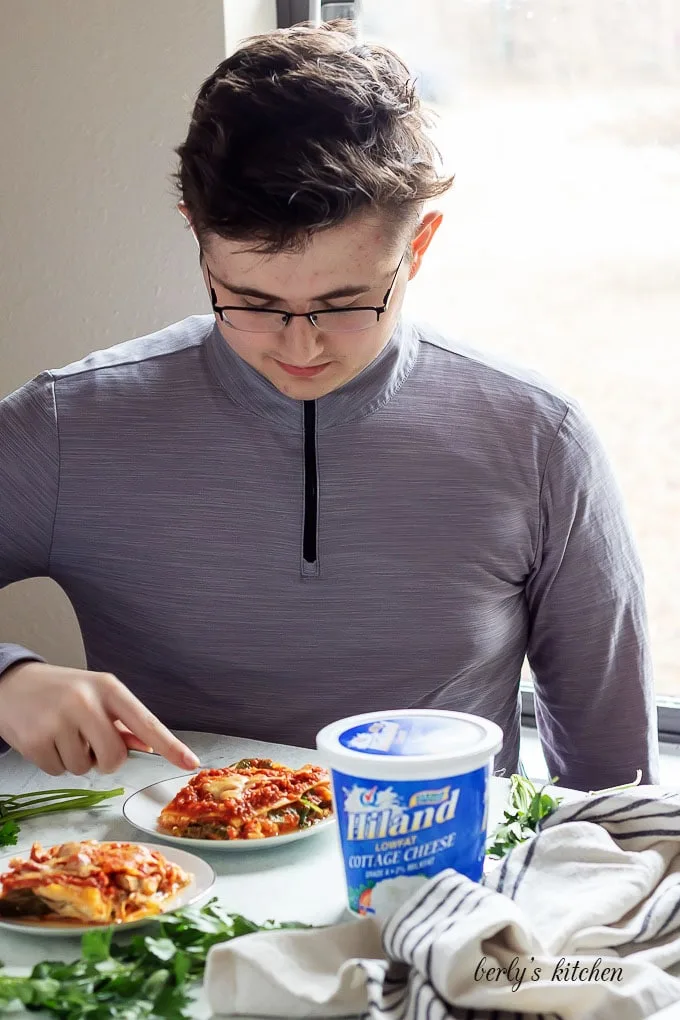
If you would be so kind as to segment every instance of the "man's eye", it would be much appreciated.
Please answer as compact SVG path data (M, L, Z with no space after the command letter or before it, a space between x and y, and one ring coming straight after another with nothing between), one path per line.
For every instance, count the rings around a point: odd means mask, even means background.
M328 310L348 310L354 307L357 303L358 298L348 304L334 304L327 302L326 306Z

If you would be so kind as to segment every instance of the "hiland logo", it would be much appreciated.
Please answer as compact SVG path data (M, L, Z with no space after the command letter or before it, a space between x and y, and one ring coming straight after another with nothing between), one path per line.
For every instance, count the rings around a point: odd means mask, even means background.
M356 841L406 835L449 821L454 817L460 790L456 789L452 791L450 786L434 790L423 790L411 795L407 806L403 805L400 796L392 787L380 788L377 784L371 787L363 787L356 784L350 789L344 788L344 809L347 819L347 839Z

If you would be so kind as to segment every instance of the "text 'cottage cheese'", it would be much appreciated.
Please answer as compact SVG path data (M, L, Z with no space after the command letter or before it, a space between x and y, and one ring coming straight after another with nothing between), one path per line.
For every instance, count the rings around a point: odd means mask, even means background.
M488 784L494 757L502 746L502 730L493 722L468 714L425 709L368 713L337 721L318 732L317 746L331 771L335 805L344 860L350 910L358 914L374 914L381 883L386 883L385 892L394 885L411 887L449 867L476 881L481 878L485 851L488 801Z

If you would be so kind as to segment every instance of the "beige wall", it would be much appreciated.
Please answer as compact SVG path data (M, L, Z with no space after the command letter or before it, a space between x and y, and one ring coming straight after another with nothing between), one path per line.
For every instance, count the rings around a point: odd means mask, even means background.
M145 333L207 307L199 282L195 248L174 209L170 174L174 163L172 148L182 140L193 98L201 82L225 54L225 29L231 45L249 33L273 28L274 0L227 0L224 11L222 0L0 0L0 135L3 153L0 162L0 397L44 369L69 363L87 353ZM0 592L0 638L24 644L56 663L81 665L84 660L77 625L68 601L52 582L32 579Z
M226 53L230 52L240 44L248 36L269 31L276 27L276 0L224 0L225 43Z

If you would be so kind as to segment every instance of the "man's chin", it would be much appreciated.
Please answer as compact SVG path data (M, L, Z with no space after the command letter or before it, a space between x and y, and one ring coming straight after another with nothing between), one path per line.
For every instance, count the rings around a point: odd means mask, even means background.
M326 371L315 377L307 378L296 378L287 374L284 370L278 369L268 374L269 381L282 393L291 399L300 400L316 400L338 388L346 381L334 366L330 366Z

